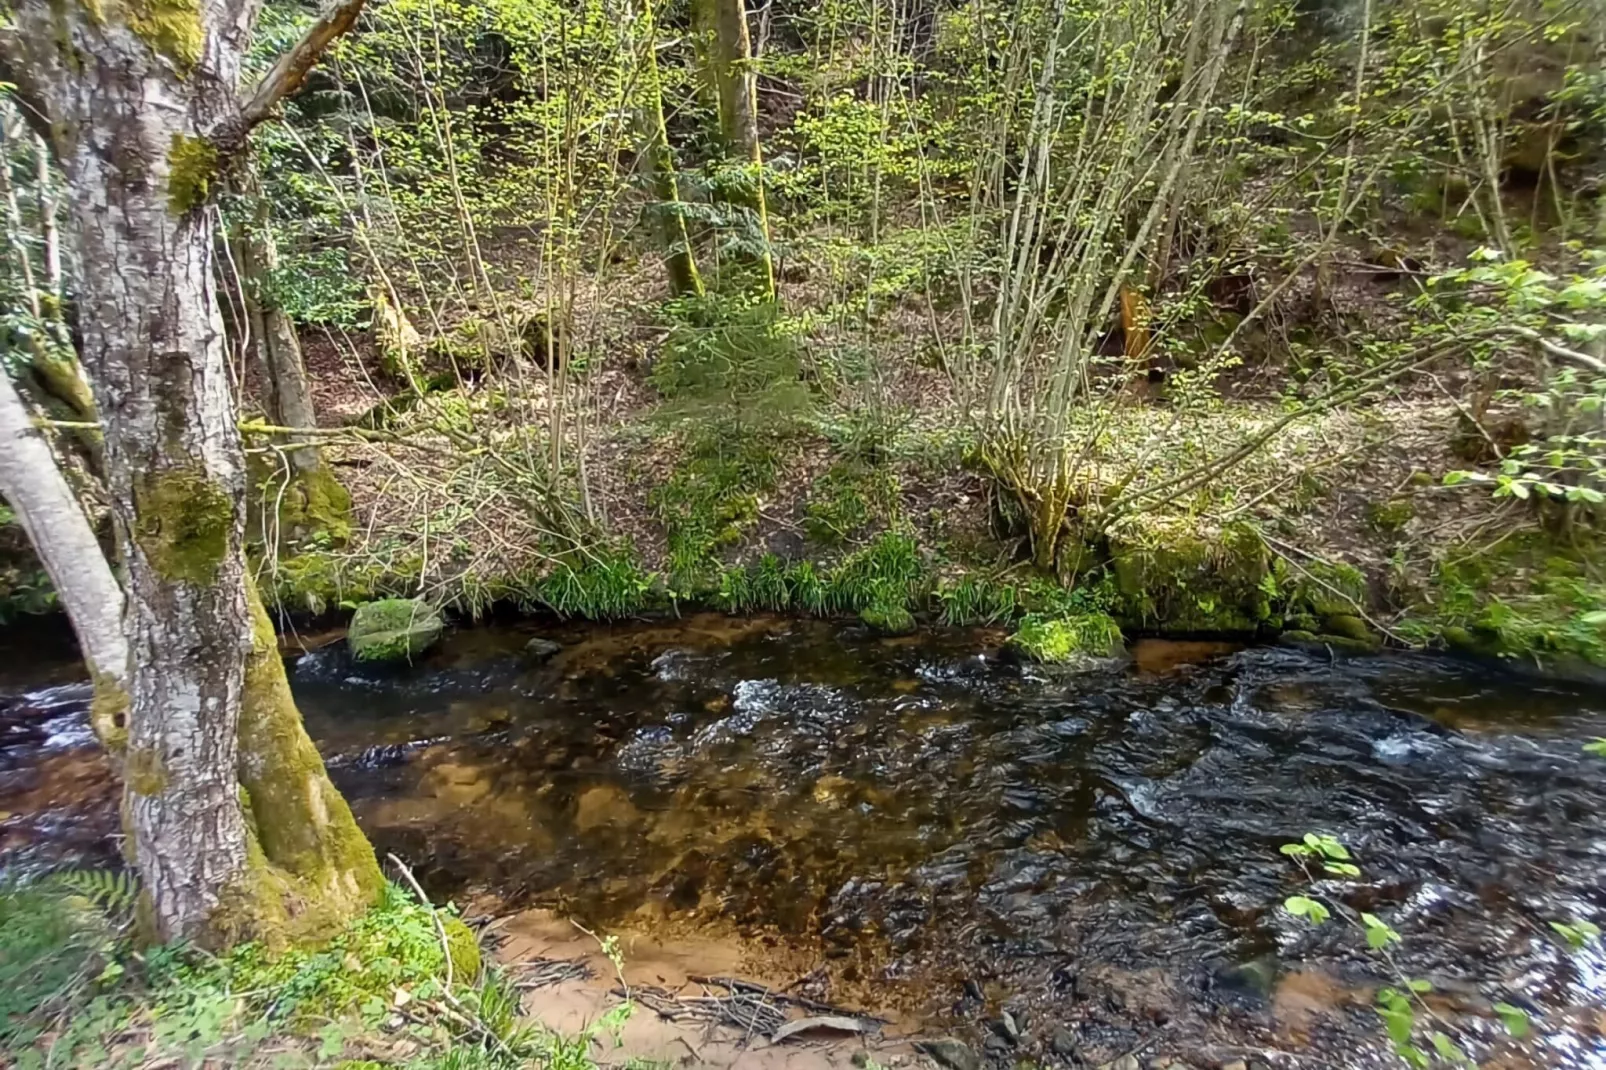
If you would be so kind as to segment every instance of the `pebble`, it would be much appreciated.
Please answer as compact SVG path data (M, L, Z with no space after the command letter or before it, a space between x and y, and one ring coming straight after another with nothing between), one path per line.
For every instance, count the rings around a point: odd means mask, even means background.
M1077 1039L1074 1033L1064 1026L1055 1026L1050 1036L1049 1043L1050 1050L1056 1055L1067 1058L1075 1054L1078 1046Z

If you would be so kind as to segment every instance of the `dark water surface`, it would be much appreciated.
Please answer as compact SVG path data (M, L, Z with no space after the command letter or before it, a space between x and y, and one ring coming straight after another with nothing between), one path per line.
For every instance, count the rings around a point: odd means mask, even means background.
M1027 1024L1021 1050L1041 1050L1059 1027L1091 1063L1148 1044L1207 1062L1212 1053L1293 1051L1296 1065L1383 1065L1369 996L1380 974L1353 930L1293 920L1277 904L1308 885L1278 847L1310 830L1335 834L1354 851L1362 879L1324 882L1320 893L1381 916L1402 933L1401 966L1436 983L1435 1004L1469 1039L1498 1040L1489 1004L1502 999L1533 1010L1540 1037L1483 1052L1492 1065L1606 1066L1606 955L1564 951L1548 922L1606 918L1606 764L1580 748L1606 731L1606 695L1422 655L1340 659L1287 649L1141 643L1135 665L1073 676L1018 666L998 657L996 636L959 631L884 641L839 624L704 617L671 624L551 632L566 648L546 662L524 652L532 631L506 627L457 633L420 665L390 671L353 667L339 643L299 657L290 671L308 726L375 845L407 857L439 893L496 892L507 904L552 906L592 927L721 931L753 939L823 969L811 981L829 998L904 1006L987 1033L982 1020L1008 1007ZM0 647L0 845L20 864L42 851L96 854L112 829L106 775L83 745L85 690L59 658Z

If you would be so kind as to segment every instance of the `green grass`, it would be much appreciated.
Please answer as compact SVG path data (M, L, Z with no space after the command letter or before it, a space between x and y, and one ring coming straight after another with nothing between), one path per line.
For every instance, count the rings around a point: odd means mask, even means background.
M153 1064L254 1066L377 1065L425 1070L504 1070L534 1066L557 1070L593 1070L588 1053L592 1033L565 1039L520 1021L518 993L497 968L482 968L476 939L456 916L423 904L397 885L388 886L380 903L325 945L272 957L250 943L215 957L177 946L141 947L133 937L132 915L137 890L131 878L114 874L71 874L0 888L0 1061L19 1068L132 1066ZM453 968L450 987L437 919L445 925ZM615 1027L628 1013L628 1004L595 1028ZM363 1061L380 1052L393 1053L377 1063Z

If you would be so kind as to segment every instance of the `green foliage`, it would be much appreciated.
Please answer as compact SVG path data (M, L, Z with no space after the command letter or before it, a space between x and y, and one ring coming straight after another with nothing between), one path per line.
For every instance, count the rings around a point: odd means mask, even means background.
M182 947L139 947L132 937L131 880L117 874L66 873L0 889L0 1050L18 1067L127 1065L174 1062L190 1065L242 1065L315 1039L319 1060L335 1061L351 1045L361 1050L404 1009L416 1053L408 1066L513 1070L536 1062L555 1070L593 1070L586 1049L597 1032L616 1028L629 1013L628 1003L578 1038L562 1038L520 1022L519 993L498 969L481 969L477 938L454 913L423 904L397 885L387 885L379 902L325 944L272 956L250 943L214 957ZM453 961L449 989L442 929Z
M1319 927L1336 916L1363 934L1367 948L1391 975L1394 983L1379 988L1375 1009L1398 1056L1412 1067L1427 1068L1436 1058L1450 1065L1471 1065L1454 1027L1423 997L1433 990L1430 982L1404 974L1390 953L1402 940L1402 935L1375 914L1352 909L1341 900L1325 901L1312 895L1298 894L1286 898L1282 906L1290 914ZM1352 863L1350 850L1331 834L1306 833L1300 842L1284 844L1279 851L1296 862L1309 880L1317 880L1310 867L1319 864L1328 875L1359 877L1360 869ZM1528 1014L1509 1003L1498 1002L1493 1009L1510 1035L1519 1039L1531 1029Z
M769 439L755 435L731 439L700 435L692 441L687 457L668 480L650 495L649 502L666 529L668 545L668 575L677 596L699 594L717 568L720 552L737 544L758 519L758 497L773 487L778 463Z
M633 553L624 548L614 550L605 550L577 561L560 560L536 583L531 591L521 599L525 604L542 607L562 617L580 617L592 620L619 618L650 608L654 579L644 571Z
M665 305L674 325L651 372L651 381L665 399L659 416L672 421L695 420L704 433L775 436L795 427L809 414L813 402L803 381L793 325L783 317L775 302L711 293L705 296L682 296Z
M1014 584L996 581L986 576L967 573L955 580L945 579L937 586L936 596L941 607L941 619L944 624L952 626L970 626L999 624L1012 620L1019 608L1020 596Z
M1592 577L1592 562L1598 552L1594 538L1579 537L1564 544L1541 532L1531 530L1512 533L1485 549L1448 558L1435 566L1430 579L1430 605L1396 629L1407 638L1423 641L1441 640L1454 649L1490 657L1532 659L1543 663L1570 658L1593 664L1606 664L1606 585Z
M1598 926L1588 920L1576 920L1569 922L1550 921L1549 925L1566 943L1572 950L1580 950L1596 942L1602 932Z
M896 476L886 468L850 458L834 465L813 485L804 520L804 529L811 540L823 546L838 546L850 541L872 523L891 524L898 518L900 490Z
M1069 664L1085 657L1108 657L1119 653L1124 645L1120 629L1112 617L1104 613L1086 612L1059 616L1030 613L1021 619L1018 629L1009 639L1009 645L1031 660L1047 664Z

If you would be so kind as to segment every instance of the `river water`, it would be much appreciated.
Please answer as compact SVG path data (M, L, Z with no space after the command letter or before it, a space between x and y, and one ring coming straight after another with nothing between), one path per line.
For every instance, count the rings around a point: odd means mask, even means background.
M1606 954L1566 949L1550 922L1606 919L1606 763L1581 747L1606 731L1606 694L1422 655L1351 658L1282 648L1139 642L1129 663L1074 674L1012 664L991 632L947 631L888 641L839 623L707 617L669 623L547 631L564 649L545 659L527 651L529 625L462 630L411 668L356 668L337 642L294 659L290 675L310 731L376 847L406 857L435 893L555 909L596 930L702 933L744 942L823 1000L900 1012L906 1020L959 1033L999 1066L1030 1058L1060 1065L1169 1051L1202 1066L1243 1057L1271 1065L1391 1065L1371 997L1393 974L1341 920L1316 928L1279 907L1312 885L1278 848L1310 831L1334 835L1351 849L1362 876L1321 881L1314 894L1382 917L1404 937L1393 956L1401 972L1433 982L1430 1006L1489 1065L1606 1066ZM10 632L0 644L0 845L15 868L61 857L105 858L115 825L107 772L86 742L84 689L65 655ZM1522 1042L1504 1040L1492 1003L1527 1008L1537 1028Z

